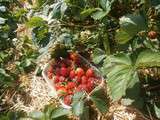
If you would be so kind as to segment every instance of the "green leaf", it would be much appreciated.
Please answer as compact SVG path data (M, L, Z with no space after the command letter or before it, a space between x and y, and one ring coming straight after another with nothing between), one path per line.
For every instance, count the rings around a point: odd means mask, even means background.
M75 102L79 101L84 98L85 94L84 92L76 92L73 97L72 100L73 98L73 102L74 102L77 101Z
M61 107L54 110L53 111L51 114L51 119L53 119L63 116L70 114L71 111L69 109L61 108Z
M105 9L107 13L109 13L111 9L112 5L116 0L107 0L106 5L106 9Z
M84 101L83 100L86 94L83 92L78 92L76 93L75 93L72 99L73 103L72 101L72 107L73 113L77 116L79 116L83 114L84 106Z
M27 26L31 28L36 27L42 26L46 23L45 22L41 17L32 17L26 24Z
M95 20L100 20L107 15L106 11L104 11L101 9L98 10L90 16Z
M74 102L72 106L73 113L77 116L79 116L83 114L84 108L84 102L85 101L81 100L77 102Z
M126 43L133 38L133 35L129 35L128 33L121 29L120 29L117 31L116 32L115 38L116 40L119 44L125 44Z
M136 67L138 68L153 67L159 67L160 65L160 52L156 52L149 50L144 50L146 51L142 51L139 55L136 61Z
M126 15L120 18L120 27L125 31L131 35L135 34L140 31L142 30L146 30L147 26L145 25L147 25L145 20L143 16L139 15L127 14L129 15Z
M154 107L155 113L158 119L159 117L160 119L160 108L158 108L154 103Z
M117 32L117 37L115 38L117 38L119 43L123 44L127 42L132 38L139 32L143 30L146 30L147 29L147 25L145 20L143 16L139 15L127 14L129 15L126 15L120 18L120 29L118 33ZM127 37L122 37L125 36Z
M44 113L43 113L39 111L34 111L30 113L29 116L30 117L34 119L42 119L44 117Z
M92 60L95 64L99 64L106 56L104 51L99 48L96 48L93 52L92 56Z
M89 106L85 106L84 109L84 111L82 115L80 115L80 120L90 120L89 115Z
M89 9L84 9L80 14L85 17L89 16L90 15L97 10L94 8L87 8Z
M107 112L108 108L107 99L107 97L105 93L103 88L100 86L95 89L94 90L90 97L92 101L93 101L95 105L100 111L101 112L103 113Z
M40 7L47 1L45 0L34 0L36 1L35 5L36 3L36 7Z
M107 74L108 80L108 84L110 88L110 94L113 101L119 100L120 98L126 94L127 87L128 88L130 88L135 85L138 81L138 76L136 71L135 70L131 60L129 56L129 55L121 53L120 53L113 56L108 57L105 61L104 64L104 72L108 73Z
M105 10L107 14L110 12L112 5L113 4L115 0L100 0L100 4L104 10Z
M95 97L92 97L91 99L99 110L103 113L107 112L107 102L106 104L105 100Z
M55 111L55 106L54 106L50 104L50 105L45 106L44 111L43 109L43 113L45 113L45 117L46 119L50 119L51 115L51 114L53 111L54 109Z

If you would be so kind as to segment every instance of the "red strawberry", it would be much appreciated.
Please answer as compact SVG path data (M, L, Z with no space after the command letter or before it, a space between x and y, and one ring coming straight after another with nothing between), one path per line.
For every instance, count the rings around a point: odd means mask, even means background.
M61 67L60 72L62 76L67 77L68 75L68 69L65 67Z
M76 77L76 81L77 83L81 83L81 78L80 77Z
M93 90L94 86L93 82L88 82L87 85L87 92L91 92Z
M76 88L76 92L80 92L83 88L81 84Z
M71 89L76 87L76 84L73 82L68 82L67 87L67 89Z
M74 61L76 61L78 58L77 53L73 53L73 52L69 54L69 58Z
M61 76L59 78L60 83L61 82L65 82L65 77Z
M83 90L87 91L88 89L87 90L87 85L85 84L82 85L82 90Z
M87 82L87 77L86 76L82 76L81 81L82 84L86 84Z
M83 76L85 72L84 71L83 69L79 67L79 68L76 69L76 75L79 77Z
M71 98L72 100L71 95L68 95L64 97L64 102L66 105L70 105L71 103Z
M90 77L89 79L88 77L88 82L93 83L94 83L96 79L92 77Z
M69 90L67 91L69 95L73 95L73 91L71 90Z
M150 39L154 39L157 38L157 32L155 31L150 31L149 33L148 31L148 36Z
M94 72L92 68L89 68L86 72L86 76L89 77L90 77L94 76Z
M74 70L71 70L70 73L69 77L72 79L76 76L74 75L76 75Z
M62 96L67 94L67 91L65 87L63 86L62 86L57 90L59 91L57 91L59 96Z

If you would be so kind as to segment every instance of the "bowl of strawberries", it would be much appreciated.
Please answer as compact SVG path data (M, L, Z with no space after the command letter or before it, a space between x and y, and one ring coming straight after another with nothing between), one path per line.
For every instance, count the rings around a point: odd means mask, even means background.
M46 64L42 72L42 74L44 78L48 84L54 94L54 97L59 99L60 102L64 108L71 108L72 100L73 95L77 92L86 92L87 95L91 94L94 89L99 86L103 84L104 80L97 68L91 64L83 57L79 54L74 52L67 52L67 54L65 57L61 57L55 58L50 62Z

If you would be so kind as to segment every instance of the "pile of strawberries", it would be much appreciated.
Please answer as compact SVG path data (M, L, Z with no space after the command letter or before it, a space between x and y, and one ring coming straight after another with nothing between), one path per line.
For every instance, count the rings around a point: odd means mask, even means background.
M72 96L77 92L84 91L88 93L89 93L101 82L101 78L97 76L92 68L88 68L86 64L87 63L84 63L76 53L69 53L67 58L60 58L56 59L52 65L50 67L47 72L48 76L48 78L54 82L54 86L53 86L56 90L58 94L58 95L63 101L66 105L70 105L72 102Z

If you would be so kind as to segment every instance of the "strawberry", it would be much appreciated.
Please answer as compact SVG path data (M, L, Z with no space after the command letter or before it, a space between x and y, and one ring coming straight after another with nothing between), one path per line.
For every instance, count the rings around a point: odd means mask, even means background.
M59 90L62 86L60 84L56 84L55 87L56 90Z
M94 87L94 86L93 82L88 82L87 85L87 91L88 93L92 91Z
M76 81L77 83L81 83L81 78L76 76Z
M82 84L86 84L87 82L87 77L86 76L82 76L81 81Z
M157 38L157 32L153 31L149 31L151 32L148 32L148 36L150 39L154 39Z
M89 68L86 72L86 76L89 77L90 77L94 76L94 72L92 68Z
M84 71L83 69L79 67L79 68L76 69L76 75L79 77L83 76L85 72Z
M76 61L78 58L77 54L72 52L72 53L69 54L69 58L74 61Z
M67 91L69 95L73 95L73 91L71 90L69 90Z
M61 82L65 82L65 77L61 76L59 78L60 83Z
M62 86L57 90L59 91L57 91L59 96L62 96L67 94L68 93L66 88L63 86Z
M83 88L81 89L87 91L88 89L87 90L87 85L85 84L84 83L81 87Z
M62 76L67 77L68 75L68 69L65 67L61 67L60 72Z
M76 87L76 84L73 82L68 82L67 87L67 89L71 89Z
M66 105L70 105L71 103L71 99L72 101L71 95L68 95L64 97L64 102Z
M81 84L76 88L76 92L78 92L82 91L83 88Z
M76 76L74 75L76 75L74 70L71 70L70 73L69 77L72 79Z

